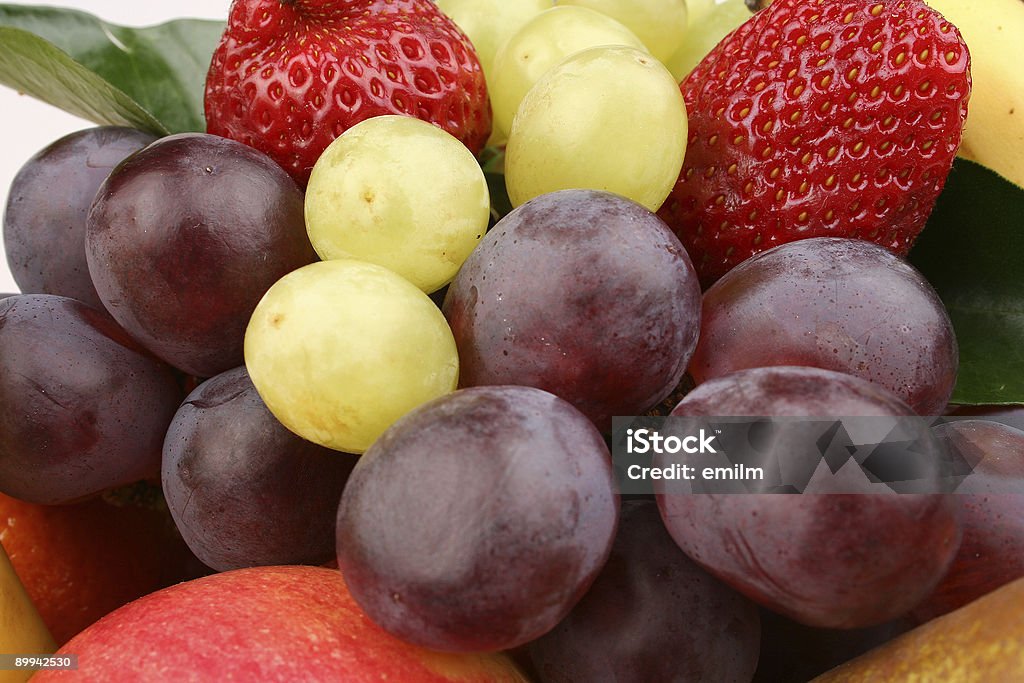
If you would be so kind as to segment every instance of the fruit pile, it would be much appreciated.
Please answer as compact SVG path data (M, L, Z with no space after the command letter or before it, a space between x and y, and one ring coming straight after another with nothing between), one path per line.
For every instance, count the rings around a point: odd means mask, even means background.
M992 67L972 72L973 42L921 0L777 0L752 13L738 0L233 0L226 26L182 23L135 31L62 10L0 6L0 80L104 124L61 138L29 160L15 178L3 218L5 255L22 293L0 297L0 521L0 680L111 680L684 681L1022 680L1024 673L1024 432L1019 409L985 405L1024 403L1020 361L993 374L980 337L1022 341L1017 282L990 284L969 261L988 228L1016 220L1007 208L978 205L996 196L1024 205L1012 167L992 162L1008 179L955 156L972 130L972 86L990 93ZM659 481L648 495L622 496L612 457L614 417L647 415L683 418L922 418L915 461L930 472L950 452L967 464L956 493L935 489L897 493L847 466L808 473L806 487L753 493L685 493ZM786 467L793 464L793 441L767 430L758 447ZM196 108L165 96L171 84L193 94ZM93 60L111 42L139 47ZM73 42L60 27L77 22L82 38ZM1008 258L998 247L977 264ZM989 183L980 201L969 181Z

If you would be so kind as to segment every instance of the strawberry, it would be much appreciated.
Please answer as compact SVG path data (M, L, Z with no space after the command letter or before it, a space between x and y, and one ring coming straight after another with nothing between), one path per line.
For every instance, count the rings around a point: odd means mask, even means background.
M412 115L442 127L478 154L490 134L491 113L482 70L474 49L464 34L429 0L233 0L227 28L213 56L206 82L205 105L208 132L237 140L269 154L304 187L315 162L331 141L352 125L370 117L387 114Z
M724 38L680 85L689 116L689 141L680 178L658 214L673 228L689 252L705 287L749 256L782 243L821 235L866 239L904 256L926 221L945 182L960 141L970 90L969 53L957 29L919 0L777 0Z

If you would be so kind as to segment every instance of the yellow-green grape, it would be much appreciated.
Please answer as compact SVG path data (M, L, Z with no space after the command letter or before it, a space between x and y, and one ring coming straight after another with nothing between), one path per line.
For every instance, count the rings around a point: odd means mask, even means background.
M687 120L683 99L676 81L662 64L644 51L623 47L598 47L576 54L546 74L524 98L510 135L505 157L506 185L513 207L539 195L563 189L579 188L611 191L635 200L654 212L664 202L680 173L687 141Z
M711 8L700 20L690 26L682 45L665 63L676 79L681 82L704 57L728 34L753 16L743 0L720 0L711 3Z
M532 17L553 6L554 0L437 0L437 6L467 34L475 48L490 92L494 77L493 64L498 48ZM487 145L499 145L504 143L508 135L494 126Z
M663 61L669 58L682 44L688 25L687 3L683 0L557 0L557 5L578 6L589 8L616 19L632 31L655 57Z
M494 58L500 46L530 19L541 12L552 7L555 0L437 0L437 6L465 32L474 46L488 83L492 82Z
M393 422L416 406L455 390L458 378L458 355L452 333L442 313L421 290L396 274L380 266L352 259L317 262L294 271L274 284L259 303L251 319L245 335L245 362L255 387L272 413L289 429L308 440L343 452L362 453Z
M487 229L490 205L486 178L472 153L452 135L427 122L404 116L382 116L366 119L343 133L326 149L313 168L305 197L305 219L310 240L322 260L348 258L368 261L391 269L429 294L449 282Z
M549 70L571 55L588 48L605 45L624 45L646 50L641 40L621 23L601 13L582 7L565 6L548 9L532 18L499 49L494 61L494 79L489 83L495 128L507 134L511 131L512 123L520 103L532 86Z
M705 18L709 13L713 11L717 4L717 0L686 0L688 25L691 27Z

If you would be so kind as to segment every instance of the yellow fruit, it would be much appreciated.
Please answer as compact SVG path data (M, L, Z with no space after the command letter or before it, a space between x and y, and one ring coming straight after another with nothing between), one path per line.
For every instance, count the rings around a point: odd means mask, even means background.
M959 29L968 47L971 58L972 89L960 155L987 166L1018 185L1024 185L1024 71L1020 68L1024 60L1024 3L1019 0L925 0L928 4Z
M975 683L1024 681L1024 579L1020 579L962 608L931 621L881 646L814 679L814 683L875 683L891 681L911 681L953 683Z
M48 654L55 651L56 645L14 571L6 553L0 545L0 654ZM31 670L0 670L0 683L11 683L25 681L35 672Z

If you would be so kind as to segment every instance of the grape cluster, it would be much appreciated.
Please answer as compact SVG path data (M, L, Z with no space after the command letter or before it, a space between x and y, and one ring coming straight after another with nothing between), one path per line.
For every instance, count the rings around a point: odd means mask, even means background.
M684 47L645 18L665 3L644 1L635 26L599 13L622 3L593 1L526 13L486 59L512 210L497 219L479 161L455 138L418 119L385 115L353 126L324 151L304 192L272 159L238 142L196 132L155 140L133 130L103 127L68 136L30 160L16 181L3 222L8 258L23 293L0 299L0 493L47 506L85 500L142 480L159 485L178 531L198 559L217 572L269 565L337 565L355 602L371 621L405 642L450 654L516 650L521 665L542 681L749 681L784 669L776 649L846 628L859 637L841 656L900 630L901 619L942 615L1024 574L1021 514L1023 431L983 419L941 425L920 434L926 459L955 448L974 468L964 495L883 493L872 483L824 473L801 495L680 494L659 485L654 495L623 501L618 494L609 448L613 417L671 408L674 416L936 416L947 409L959 362L953 326L936 293L914 268L882 247L846 238L808 238L765 251L744 262L703 292L687 249L657 214L680 172L689 135L678 82L661 62ZM813 676L838 661L824 658L798 675ZM463 2L438 3L470 14Z

